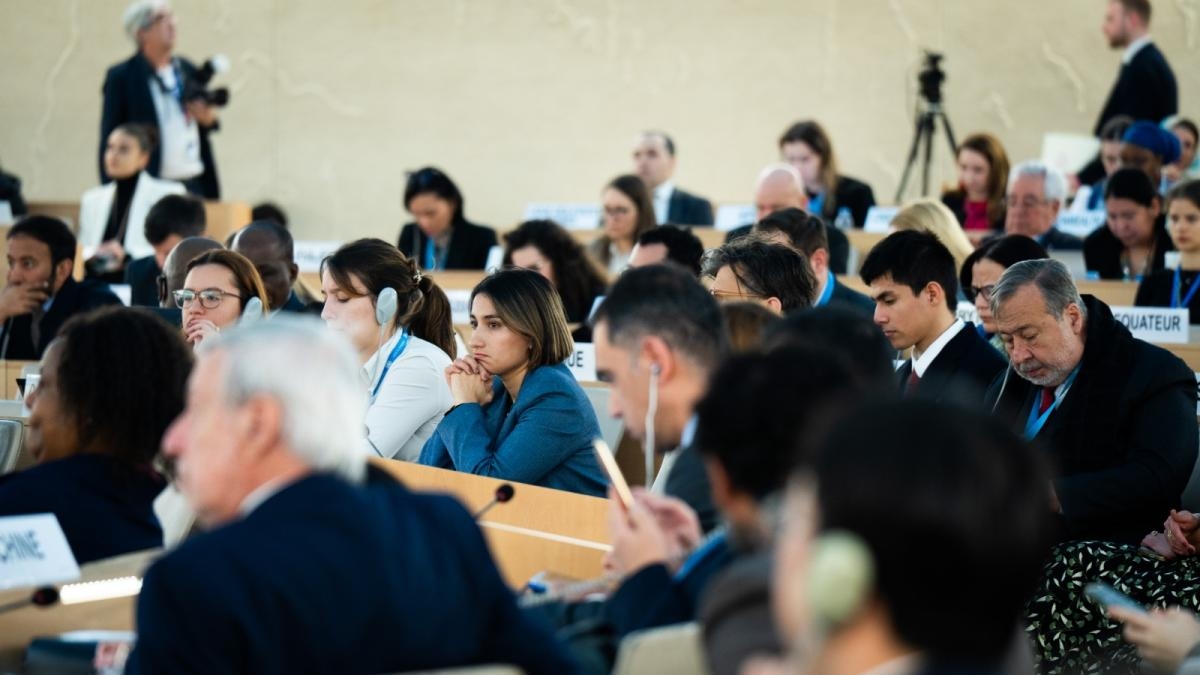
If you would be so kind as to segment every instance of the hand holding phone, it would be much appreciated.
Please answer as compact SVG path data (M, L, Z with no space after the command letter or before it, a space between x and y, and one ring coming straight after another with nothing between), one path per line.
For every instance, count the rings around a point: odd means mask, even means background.
M1128 596L1118 591L1111 586L1101 582L1094 582L1087 585L1084 590L1086 596L1098 604L1107 611L1112 608L1118 607L1133 611L1143 615L1147 613L1146 608Z

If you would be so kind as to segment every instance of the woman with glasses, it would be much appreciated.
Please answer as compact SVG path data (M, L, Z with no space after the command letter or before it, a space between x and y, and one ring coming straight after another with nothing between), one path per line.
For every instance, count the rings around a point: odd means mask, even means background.
M611 181L602 192L602 234L587 246L587 253L613 279L627 267L632 250L640 235L656 227L655 213L649 192L642 180L636 175L622 175Z
M206 338L236 323L251 298L258 298L262 303L262 312L264 317L269 309L267 296L261 278L252 263L242 255L224 248L203 253L189 262L183 288L173 292L176 305L182 310L182 323L185 339L193 347L197 346Z
M365 436L361 444L364 454L415 462L424 444L453 402L444 374L456 350L449 300L431 277L420 272L414 261L381 239L361 239L344 245L322 262L321 277L325 301L321 316L329 328L346 336L359 356L364 381L368 383L369 405L365 419ZM381 294L388 289L395 291L395 313L391 316L379 316Z
M990 307L992 290L1005 270L1020 261L1049 258L1045 249L1034 240L1022 235L1008 235L988 241L966 258L960 269L960 281L961 287L968 300L974 303L979 316L976 330L998 351L1005 354L1003 343L997 332L997 326Z

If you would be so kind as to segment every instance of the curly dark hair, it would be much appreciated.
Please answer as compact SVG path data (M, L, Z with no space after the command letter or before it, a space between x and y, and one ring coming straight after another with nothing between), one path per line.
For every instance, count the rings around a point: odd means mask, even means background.
M193 362L192 352L178 331L160 318L142 310L120 307L108 307L72 317L60 330L55 342L60 355L56 376L63 406L70 414L65 423L74 424L83 451L103 453L135 466L149 466L156 457L165 431L184 408L186 384Z
M558 224L549 220L531 220L523 223L514 230L504 235L505 247L503 263L506 267L512 265L512 252L527 246L533 246L550 261L554 274L554 283L563 303L568 323L577 323L586 320L596 297L603 294L607 285L605 274L600 271L586 254L583 246Z

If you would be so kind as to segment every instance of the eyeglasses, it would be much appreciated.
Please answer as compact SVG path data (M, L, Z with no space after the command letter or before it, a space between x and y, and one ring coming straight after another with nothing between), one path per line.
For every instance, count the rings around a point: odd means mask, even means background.
M1027 210L1031 210L1049 203L1050 200L1029 198L1019 200L1010 198L1006 203L1008 209L1013 210L1022 209Z
M762 296L749 293L726 291L710 288L710 294L719 301L734 299L744 299L748 298L753 299L760 299Z
M604 207L603 209L604 215L615 217L616 216L620 216L629 215L632 211L631 207L619 206L614 207Z
M200 290L199 292L187 289L174 290L173 295L176 305L181 309L187 309L198 297L202 307L206 309L214 309L218 307L226 296L241 299L241 296L213 288Z
M981 293L985 302L990 302L994 288L994 283L980 287L974 286L970 286L969 289L970 296L973 302Z

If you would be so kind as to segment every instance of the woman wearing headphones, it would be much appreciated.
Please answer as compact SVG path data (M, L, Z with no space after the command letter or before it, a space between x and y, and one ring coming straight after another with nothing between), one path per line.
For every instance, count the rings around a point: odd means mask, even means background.
M368 387L369 403L363 449L369 455L413 461L453 402L443 373L456 350L449 302L443 291L427 276L421 274L414 262L389 243L378 239L360 239L344 245L322 262L322 290L326 298L321 316L329 328L345 334L361 358L363 387Z
M470 301L472 334L468 345L473 354L459 358L444 371L454 404L422 450L419 463L595 496L604 496L607 482L593 453L592 442L601 435L592 404L563 362L574 349L560 297L549 282L536 271L509 268L487 277L474 288Z

